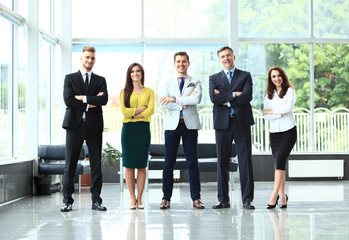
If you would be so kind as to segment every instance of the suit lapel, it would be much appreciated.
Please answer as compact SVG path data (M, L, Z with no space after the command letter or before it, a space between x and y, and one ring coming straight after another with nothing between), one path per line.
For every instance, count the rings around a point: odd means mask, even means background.
M236 81L236 78L237 80L239 73L240 75L240 70L236 69L235 68L234 74L232 78L231 85L233 87Z

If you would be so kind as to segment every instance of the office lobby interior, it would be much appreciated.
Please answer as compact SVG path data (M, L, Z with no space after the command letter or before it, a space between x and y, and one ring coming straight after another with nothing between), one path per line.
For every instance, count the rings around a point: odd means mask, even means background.
M192 0L133 0L123 1L101 0L0 0L0 239L171 239L246 239L261 240L278 239L349 239L349 14L349 0L303 0ZM190 193L188 169L174 170L174 186L170 209L159 209L162 198L162 170L149 165L147 185L143 195L144 209L130 209L130 197L125 181L120 157L113 160L113 166L102 160L103 186L101 196L107 211L95 211L91 209L90 174L88 155L82 155L80 172L76 175L73 210L69 212L60 212L63 201L62 185L63 179L62 173L43 173L41 168L47 161L41 157L41 146L65 146L66 132L62 125L66 107L63 97L64 77L81 69L80 57L84 46L94 46L97 58L92 72L105 77L108 90L108 102L103 108L104 127L102 153L106 152L111 146L121 152L121 135L123 117L120 106L120 93L125 87L127 67L136 62L145 68L145 86L155 90L155 110L150 123L151 145L164 144L166 112L160 105L165 80L175 75L174 53L185 50L191 58L187 74L201 80L202 97L198 107L201 128L198 132L198 144L216 144L212 101L209 94L209 77L223 69L216 51L225 45L234 49L235 67L251 73L253 90L251 104L255 124L251 126L252 156L254 183L254 210L244 209L242 205L238 155L231 158L234 164L229 183L230 208L212 209L217 202L217 171L210 167L200 172L201 197L206 209L194 209ZM288 196L287 208L266 209L274 186L274 167L270 143L270 123L263 118L264 99L267 93L268 70L273 66L283 67L296 91L296 101L293 112L297 128L297 140L287 161L285 191ZM65 157L48 163L58 164L63 170Z

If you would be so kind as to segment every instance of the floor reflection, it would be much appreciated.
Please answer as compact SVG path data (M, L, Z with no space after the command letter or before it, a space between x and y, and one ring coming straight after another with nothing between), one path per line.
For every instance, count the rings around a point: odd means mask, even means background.
M317 182L289 182L286 191L289 196L288 209L281 209L267 210L266 206L274 183L256 183L254 204L257 210L246 210L242 209L239 185L235 184L235 191L231 191L231 208L215 210L211 206L216 203L216 183L202 183L202 198L207 209L201 210L193 208L188 184L175 184L174 197L170 210L160 210L159 205L162 196L161 184L151 184L149 191L144 194L145 209L129 210L129 195L126 191L120 192L119 185L104 185L102 193L104 205L108 208L108 212L97 212L91 210L91 196L88 188L82 188L82 195L74 194L75 201L73 207L73 211L69 213L63 213L59 211L62 201L62 193L55 193L49 196L35 196L26 198L10 204L0 206L0 239L51 239L67 239L71 240L90 239L94 240L101 239L153 240L162 239L176 240L217 239L259 239L263 240L276 239L349 239L349 230L348 226L349 218L349 181Z

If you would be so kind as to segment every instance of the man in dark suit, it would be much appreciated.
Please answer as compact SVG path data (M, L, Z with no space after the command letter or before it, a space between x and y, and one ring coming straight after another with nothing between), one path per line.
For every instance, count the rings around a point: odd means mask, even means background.
M215 209L224 208L230 208L229 189L229 165L232 148L232 142L234 139L237 152L242 196L243 208L248 209L254 209L252 203L254 196L254 185L252 165L251 142L251 130L250 126L254 124L252 109L250 102L252 99L252 79L250 73L237 69L234 64L235 57L232 49L226 46L218 50L217 53L219 60L223 66L223 70L209 77L209 92L211 100L214 104L213 109L213 118L216 137L217 156L218 188L218 203L212 207Z
M108 98L107 86L105 78L92 73L92 69L96 60L94 47L84 47L80 59L82 63L81 69L77 72L65 76L63 97L66 105L66 110L62 128L66 129L66 151L65 155L66 161L63 182L63 205L60 210L63 212L68 212L72 211L72 205L74 201L72 197L74 190L74 181L77 164L80 153L84 140L85 140L88 147L91 170L91 186L90 190L92 194L92 209L99 211L106 211L106 209L102 204L102 200L100 196L102 185L101 160L103 123L102 106L107 104Z

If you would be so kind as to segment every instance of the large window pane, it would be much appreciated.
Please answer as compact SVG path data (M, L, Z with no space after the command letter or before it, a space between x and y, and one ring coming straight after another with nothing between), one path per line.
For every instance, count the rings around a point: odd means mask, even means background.
M11 113L12 111L10 103L12 95L11 93L12 71L12 43L12 24L0 17L0 27L1 31L0 44L0 90L0 137L0 159L5 158L11 156L12 136Z
M28 18L28 1L30 0L17 0L18 2L18 12L22 17L27 18Z
M299 37L309 37L309 0L290 0L286 1L272 0L239 0L239 37L249 37L253 38L255 37L259 38L263 37L274 38L288 37L292 38Z
M51 131L50 116L50 110L51 104L50 97L51 87L50 89L51 83L51 45L42 39L40 42L39 55L39 68L38 91L38 117L39 139L39 144L50 144Z
M101 0L97 1L91 0L73 0L72 5L73 13L72 18L73 38L113 38L117 37L121 38L130 37L139 37L141 34L141 4L140 0L115 1L116 0Z
M28 142L28 134L27 113L28 115L27 108L27 95L28 87L27 83L28 75L28 54L27 56L28 48L28 43L25 32L24 28L19 28L18 33L18 49L20 49L18 56L18 69L17 73L18 83L18 110L17 114L18 120L18 124L17 131L18 135L17 140L17 146L18 150L17 151L19 156L26 156L28 149L27 150Z
M348 75L349 71L349 48L348 44L320 44L318 45L314 45L314 56L315 66L314 73L315 77L314 90L315 117L316 139L315 145L316 151L326 152L329 151L346 151L349 147L349 128L348 124L349 120L349 79Z
M39 3L39 26L44 30L50 33L51 31L51 17L50 19L51 11L51 1L49 0L40 0L38 1Z
M207 1L197 0L190 1L184 0L169 0L164 2L163 0L145 0L145 33L146 37L194 38L208 37L212 38L217 37L228 37L228 0L205 0Z
M328 38L332 37L339 38L349 38L349 14L348 16L349 8L349 1L345 0L333 0L329 1L325 0L318 0L314 2L314 35L317 37L323 37Z
M121 149L121 137L122 117L120 111L120 91L124 88L126 77L126 73L128 66L134 62L142 63L142 56L140 53L136 53L129 49L131 52L117 53L113 52L113 47L108 50L104 48L96 46L96 62L93 69L94 73L106 78L109 98L107 106L103 107L104 117L104 127L107 129L103 136L103 141L108 142L119 149ZM80 57L82 48L77 52L73 52L72 58L73 68L73 72L78 71L81 67ZM145 86L149 87L149 83L151 80L148 76L147 68L145 71Z
M239 60L238 64L239 68L249 71L252 75L253 83L253 95L252 106L254 110L255 125L252 126L252 136L253 150L262 152L270 150L269 145L269 138L268 121L264 121L262 114L263 105L266 94L267 71L274 65L281 66L285 71L288 76L290 81L296 88L296 95L295 116L298 128L298 139L294 151L310 151L310 111L310 89L309 66L309 45L305 44L241 44L239 47Z

